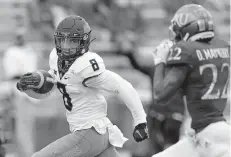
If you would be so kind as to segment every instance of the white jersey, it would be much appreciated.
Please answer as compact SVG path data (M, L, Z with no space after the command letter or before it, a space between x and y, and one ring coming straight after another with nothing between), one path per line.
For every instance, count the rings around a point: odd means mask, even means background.
M66 108L66 114L70 129L73 132L77 130L87 129L93 127L95 128L98 133L103 134L108 130L109 134L109 140L111 144L118 147L122 147L122 146L127 139L123 137L123 135L117 126L113 125L107 117L107 103L102 91L101 90L115 93L123 100L130 111L133 117L135 126L141 123L146 123L146 116L139 96L131 84L118 75L106 69L103 60L100 56L93 52L88 52L76 59L61 79L60 78L58 70L58 58L57 53L54 48L50 55L49 66L50 64L50 72L57 81L57 87L63 95L64 104Z
M76 60L71 66L61 79L60 79L57 65L58 61L58 57L55 48L51 53L49 62L50 66L50 70L55 76L56 80L64 84L58 84L57 86L62 93L64 93L63 96L64 104L66 108L66 112L67 120L70 126L70 130L73 131L84 129L92 127L94 120L106 117L107 113L107 103L103 95L97 89L85 87L83 83L86 78L92 77L96 76L105 71L105 66L103 61L101 57L95 53L91 52L88 52L82 56L76 59Z

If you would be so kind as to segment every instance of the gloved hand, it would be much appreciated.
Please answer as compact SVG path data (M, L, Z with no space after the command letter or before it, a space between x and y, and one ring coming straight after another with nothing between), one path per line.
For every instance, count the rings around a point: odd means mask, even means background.
M35 72L31 73L27 73L21 76L20 80L19 81L18 83L17 81L17 86L16 84L18 90L20 91L24 91L30 89L35 89L39 88L40 84L41 78L39 74Z
M133 132L133 136L136 142L140 142L148 138L149 138L148 129L147 127L147 123L141 123L136 126L135 127Z
M156 65L162 63L166 63L167 58L169 54L170 49L173 45L173 42L170 40L163 40L155 49L153 53L154 64Z

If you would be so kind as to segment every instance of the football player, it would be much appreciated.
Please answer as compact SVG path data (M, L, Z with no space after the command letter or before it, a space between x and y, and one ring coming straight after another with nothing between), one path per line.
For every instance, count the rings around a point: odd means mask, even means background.
M175 44L173 46L169 46L169 41L165 41L158 46L153 54L156 67L154 77L154 92L154 96L157 103L163 100L167 100L170 96L178 90L183 89L187 104L188 110L192 119L191 127L196 132L195 136L184 138L174 145L159 154L154 155L154 157L183 157L190 156L211 157L225 157L229 156L230 129L223 116L223 112L227 101L227 89L229 85L230 52L230 48L229 44L215 36L214 26L211 14L202 6L194 4L189 4L181 7L174 16L171 24L170 29L173 34ZM166 74L164 73L166 67L171 68L171 70Z
M50 68L49 72L57 83L57 87L62 94L66 112L67 120L69 124L71 133L55 141L33 155L33 157L46 157L61 156L78 157L82 156L95 157L93 156L104 157L108 156L113 157L118 157L119 155L115 149L115 147L122 147L126 140L127 140L117 126L113 125L107 117L107 103L103 95L102 91L105 91L117 94L125 103L131 112L134 119L134 128L133 137L138 142L142 141L148 138L146 119L146 115L143 108L141 101L137 93L131 84L115 73L106 69L102 58L96 53L89 51L89 46L92 40L91 37L91 29L88 23L82 17L73 15L62 20L57 27L54 34L55 44L56 47L51 51L49 62ZM21 91L25 91L29 95L36 97L35 91L40 91L39 87L41 83L38 72L32 72L22 76L17 84L17 88ZM41 95L37 94L38 99ZM32 93L28 92L29 89Z

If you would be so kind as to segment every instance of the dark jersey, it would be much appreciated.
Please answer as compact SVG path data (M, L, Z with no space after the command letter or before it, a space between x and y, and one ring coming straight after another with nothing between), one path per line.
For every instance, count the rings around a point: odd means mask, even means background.
M215 122L224 120L223 116L223 112L225 107L227 103L227 90L229 82L230 53L230 49L229 45L225 42L215 38L210 43L196 42L180 42L173 46L170 52L170 56L167 63L168 66L187 65L190 67L190 71L189 71L186 79L182 86L185 95L187 99L187 104L189 112L192 118L192 127L197 131L201 130L208 125Z
M154 99L152 96L152 101L148 112L149 116L158 116L155 114L161 114L165 116L165 118L173 118L173 115L177 113L183 115L184 113L184 105L183 100L182 91L181 89L175 93L169 100L160 102L161 103L156 104L154 103ZM140 64L137 62L137 58L134 57L136 57L133 52L126 55L130 60L131 63L134 68L149 76L150 78L151 83L152 87L153 87L154 72L155 70L154 64L146 65L148 64ZM164 71L167 73L172 69L170 68L168 68ZM153 90L154 88L152 88L152 94L153 92ZM153 97L153 93L152 95Z

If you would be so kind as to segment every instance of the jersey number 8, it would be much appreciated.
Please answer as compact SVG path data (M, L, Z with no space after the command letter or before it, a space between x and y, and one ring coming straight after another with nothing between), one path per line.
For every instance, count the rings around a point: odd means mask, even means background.
M92 59L88 61L91 63L91 64L94 71L95 71L99 70L99 66L95 59Z
M63 100L65 107L68 111L71 111L73 106L71 102L71 99L69 95L66 90L66 85L60 82L57 82L57 87L62 94L63 96ZM94 71L95 71L99 70L99 66L95 59L92 59L88 61L91 63L91 64Z
M68 111L71 111L73 106L71 102L71 99L69 95L66 90L66 85L59 82L57 82L57 87L62 94L63 96L63 100L65 107Z

